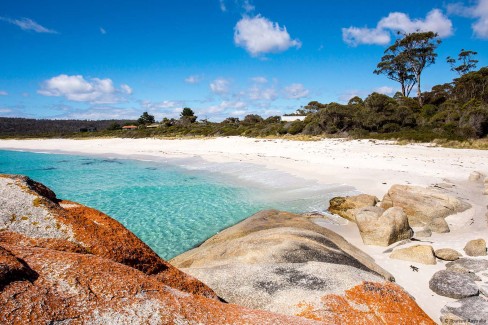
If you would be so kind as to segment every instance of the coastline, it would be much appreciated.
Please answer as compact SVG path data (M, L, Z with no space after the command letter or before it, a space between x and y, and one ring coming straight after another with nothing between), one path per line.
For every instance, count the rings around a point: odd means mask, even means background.
M280 171L308 181L320 184L343 184L351 186L361 192L376 195L380 200L392 184L407 184L425 186L441 183L448 183L454 185L456 195L467 199L472 208L462 213L446 218L450 225L454 225L450 234L435 234L427 241L435 241L434 248L450 247L461 251L464 243L486 231L486 197L481 196L481 192L466 180L472 171L488 172L488 152L468 149L454 149L440 148L420 144L400 146L388 141L329 139L313 142L302 142L283 140L252 139L239 137L226 138L187 140L125 139L67 140L0 140L0 149L73 154L110 155L132 159L202 158L204 163L250 163L265 167L270 171ZM352 244L372 256L376 262L394 275L398 283L416 298L417 302L433 319L438 320L442 306L454 299L438 296L428 289L428 282L434 272L444 268L444 263L422 267L419 273L412 273L407 266L411 263L390 259L384 253L386 248L364 245L354 224L340 225L342 226L322 225L336 232ZM466 226L464 221L474 217L482 227L472 229Z

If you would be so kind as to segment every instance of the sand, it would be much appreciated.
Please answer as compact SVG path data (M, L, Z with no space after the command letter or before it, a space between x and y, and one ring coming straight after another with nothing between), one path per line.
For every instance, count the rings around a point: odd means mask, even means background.
M468 201L473 206L469 210L446 219L452 231L448 234L435 234L425 240L436 249L449 247L464 253L462 249L468 240L482 238L488 241L488 229L486 217L488 197L481 194L483 186L481 182L468 182L470 172L478 171L488 175L488 151L442 148L422 144L400 145L387 141L365 140L327 139L319 141L293 141L278 139L257 139L237 137L165 140L157 139L102 139L80 140L55 139L41 140L0 140L0 149L45 152L77 153L95 155L111 155L132 158L176 158L199 157L205 161L215 163L244 162L266 167L266 170L284 172L306 180L326 184L343 184L351 186L361 192L382 197L393 184L408 184L426 186L437 184L447 184L451 193ZM384 251L388 248L363 245L355 224L335 225L324 223L323 225L337 232L354 245L371 255L376 262L394 275L398 284L402 286L416 299L419 304L435 321L439 322L440 310L445 304L455 300L437 295L428 288L428 281L435 272L445 268L444 261L430 266L418 264L419 272L413 272L409 266L414 263L390 259ZM482 277L485 283L488 277Z

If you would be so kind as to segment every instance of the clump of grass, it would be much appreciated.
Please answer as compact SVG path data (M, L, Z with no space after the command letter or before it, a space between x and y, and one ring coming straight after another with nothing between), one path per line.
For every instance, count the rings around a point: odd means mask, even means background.
M30 219L26 216L22 216L21 219L22 220L24 221Z

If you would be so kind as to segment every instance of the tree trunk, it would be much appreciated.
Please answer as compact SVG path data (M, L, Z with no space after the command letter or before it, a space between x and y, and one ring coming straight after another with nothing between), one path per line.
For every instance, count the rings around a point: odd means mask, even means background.
M403 97L406 97L407 95L406 93L405 82L401 82L401 89Z
M421 108L423 106L423 102L421 88L420 75L418 75L417 78L417 93L418 101Z

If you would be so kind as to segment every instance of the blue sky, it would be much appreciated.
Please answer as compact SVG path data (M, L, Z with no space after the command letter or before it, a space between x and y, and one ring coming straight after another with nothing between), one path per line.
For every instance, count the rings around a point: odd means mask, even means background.
M0 9L0 116L43 118L117 119L138 117L144 110L154 114L159 121L164 117L177 117L182 107L191 107L199 117L217 121L229 116L240 117L253 113L266 116L292 112L313 100L345 102L356 94L363 98L375 90L392 96L399 84L372 73L384 51L394 40L396 31L435 30L443 41L438 50L438 62L425 70L423 79L424 91L436 84L449 82L456 76L445 62L446 56L455 56L463 48L478 51L479 67L488 65L488 0L458 1L377 0L327 1L308 0L258 1L234 0L128 1L1 0Z

